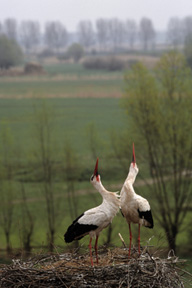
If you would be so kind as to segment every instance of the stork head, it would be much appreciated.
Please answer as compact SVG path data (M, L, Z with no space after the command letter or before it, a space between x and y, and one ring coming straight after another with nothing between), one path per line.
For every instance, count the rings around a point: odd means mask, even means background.
M133 151L132 158L132 162L130 166L130 171L131 171L135 174L137 174L139 170L137 166L136 161L135 153L134 142L133 144Z
M98 173L98 157L97 159L94 171L92 176L91 177L90 181L93 183L98 182L100 182L100 175Z

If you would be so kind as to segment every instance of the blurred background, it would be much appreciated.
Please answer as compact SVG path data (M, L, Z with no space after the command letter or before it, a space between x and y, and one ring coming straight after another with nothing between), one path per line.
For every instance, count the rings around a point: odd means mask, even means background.
M154 253L163 254L172 248L179 256L188 258L192 250L191 239L192 234L191 223L192 208L191 199L192 140L191 134L192 84L191 77L192 55L192 3L188 1L169 1L169 6L159 0L134 1L124 0L88 1L84 0L70 1L48 0L44 1L0 0L0 182L0 252L1 262L9 261L9 256L47 251L66 251L75 247L86 248L89 241L85 238L77 243L65 245L63 236L70 223L85 210L100 204L101 198L89 182L98 156L99 160L99 172L105 188L112 191L120 191L128 172L132 156L132 143L135 143L136 160L140 170L135 183L136 192L148 199L151 205L155 223L154 230L142 229L142 246L148 245ZM112 225L102 233L99 245L122 246L121 241L118 236L119 231L128 245L129 235L127 223L119 213L114 219ZM134 231L136 242L137 226Z

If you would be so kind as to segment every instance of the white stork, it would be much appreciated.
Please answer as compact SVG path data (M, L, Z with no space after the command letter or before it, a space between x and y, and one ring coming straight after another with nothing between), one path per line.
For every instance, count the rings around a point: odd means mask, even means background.
M82 214L75 220L73 222L68 228L66 234L65 232L64 238L67 243L71 242L74 240L78 240L89 234L90 238L89 245L88 245L90 252L91 264L93 267L92 252L92 248L91 244L93 236L96 236L95 247L94 245L96 256L96 260L98 265L98 250L97 245L100 232L110 224L115 216L119 209L120 203L117 193L107 191L102 184L100 175L98 173L98 159L97 159L94 171L94 173L91 177L90 181L96 189L101 195L103 199L102 204L94 208L90 209L86 211Z
M149 228L153 228L153 220L151 211L149 203L146 199L135 193L133 186L134 183L139 170L136 163L135 157L134 144L133 145L133 152L132 163L131 163L128 175L124 183L120 193L121 210L123 215L126 219L127 222L129 226L130 241L129 248L129 258L130 256L131 246L132 236L131 227L131 223L137 224L139 225L138 236L138 251L140 255L140 226L142 225Z

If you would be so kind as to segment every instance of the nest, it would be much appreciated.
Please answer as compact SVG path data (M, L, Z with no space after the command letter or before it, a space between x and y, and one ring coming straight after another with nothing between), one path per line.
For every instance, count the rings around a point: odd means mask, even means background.
M47 287L45 288L58 287L82 288L89 287L132 287L147 288L170 287L174 288L184 287L185 275L181 274L182 270L178 266L182 261L173 255L171 257L169 254L167 259L161 259L158 257L154 257L147 252L143 252L139 256L137 252L133 253L130 259L128 259L128 250L125 248L116 248L111 250L107 249L103 251L99 251L99 264L93 267L90 266L90 261L89 254L84 255L80 255L76 253L70 253L41 256L36 256L26 261L18 260L12 260L12 264L8 265L1 265L0 270L0 287L12 287L16 288L27 287Z

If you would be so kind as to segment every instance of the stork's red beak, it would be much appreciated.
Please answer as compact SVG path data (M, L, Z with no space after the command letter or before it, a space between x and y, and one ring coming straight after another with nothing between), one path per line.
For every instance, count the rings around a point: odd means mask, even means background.
M134 167L136 163L135 155L134 142L133 144L133 152L132 159L133 167Z
M98 176L98 159L99 161L98 157L97 159L94 171L94 176L96 176L97 180L99 179Z

